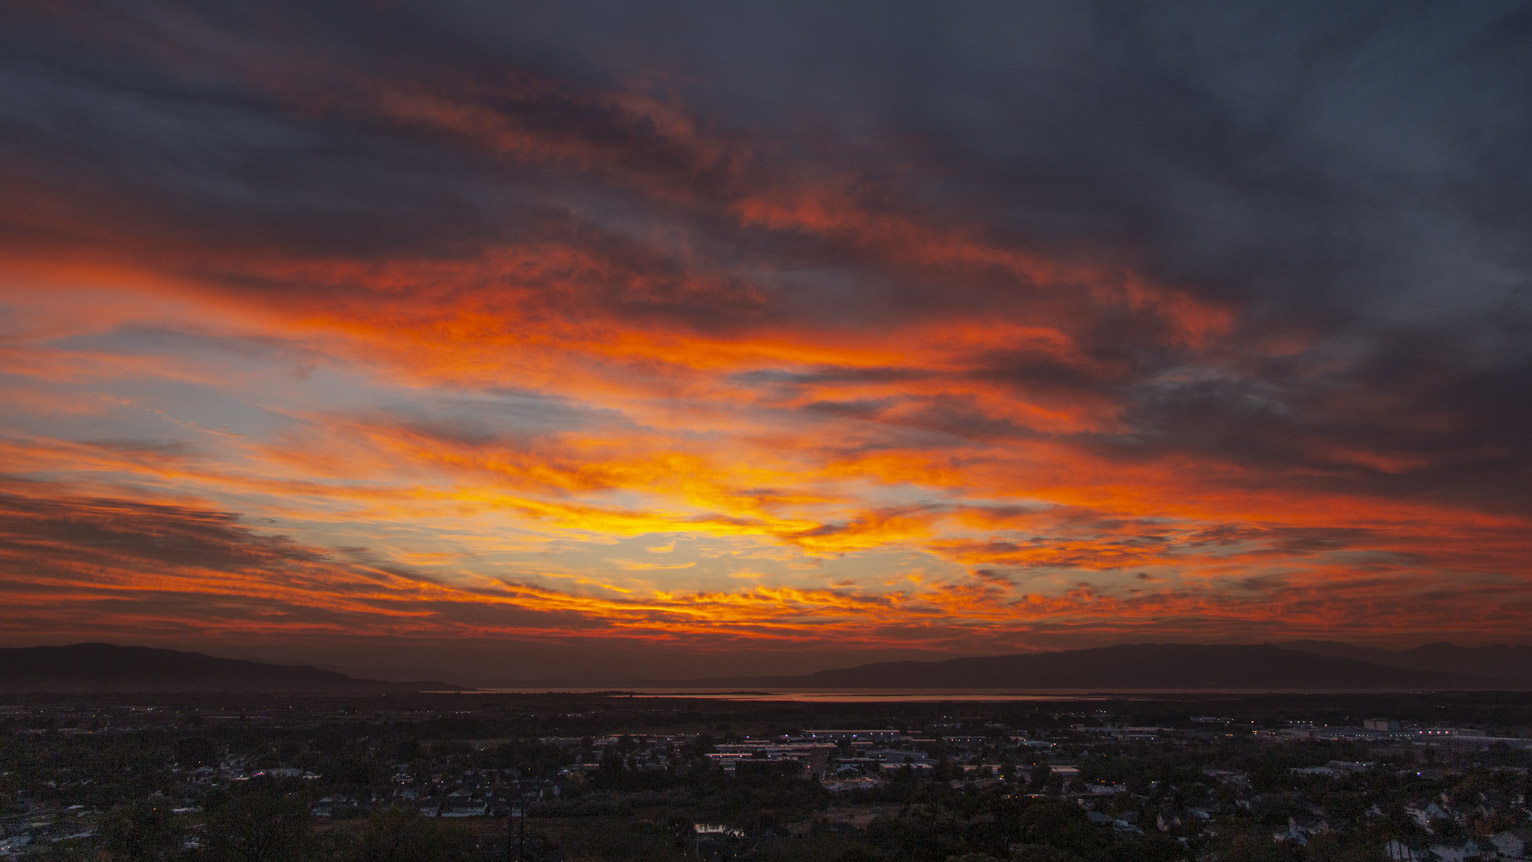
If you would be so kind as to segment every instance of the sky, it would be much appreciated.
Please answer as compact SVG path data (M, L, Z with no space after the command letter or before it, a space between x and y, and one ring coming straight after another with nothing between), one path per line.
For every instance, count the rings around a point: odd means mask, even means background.
M1152 641L1216 643L1327 639L1374 645L1528 643L1532 617L1532 9L1522 2L949 3L221 2L18 0L0 16L0 646L106 640L349 668L520 678L593 669L662 675L801 671L887 658L935 658Z

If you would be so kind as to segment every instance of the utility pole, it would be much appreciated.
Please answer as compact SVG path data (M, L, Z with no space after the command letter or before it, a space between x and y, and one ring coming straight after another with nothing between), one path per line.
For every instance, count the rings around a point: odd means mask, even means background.
M507 833L506 862L511 862L513 845L515 848L515 858L516 862L524 861L525 829L525 810L523 806L510 809L507 820ZM513 822L515 825L513 836Z

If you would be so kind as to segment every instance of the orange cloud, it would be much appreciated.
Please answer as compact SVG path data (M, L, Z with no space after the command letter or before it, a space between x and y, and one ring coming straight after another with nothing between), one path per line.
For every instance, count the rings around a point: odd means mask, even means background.
M0 185L36 240L0 246L0 302L15 324L0 335L1 459L24 488L9 496L6 571L17 603L0 624L19 632L41 620L92 626L550 636L1014 647L1052 632L1205 637L1354 626L1374 634L1446 628L1477 637L1523 637L1531 516L1521 499L1488 496L1489 468L1456 485L1441 478L1459 462L1500 457L1509 445L1489 434L1458 449L1436 443L1466 426L1451 397L1372 391L1358 361L1300 324L1272 325L1217 291L1175 283L1111 248L1045 248L977 211L940 207L899 178L921 166L804 158L762 130L731 126L658 87L580 84L513 69L497 77L440 72L374 76L307 54L270 66L239 44L223 60L137 29L120 38L179 74L226 76L299 130L328 125L470 160L479 172L459 222L373 237L364 211L331 236L337 211L293 203L226 221L127 197L108 182L63 184L7 169Z

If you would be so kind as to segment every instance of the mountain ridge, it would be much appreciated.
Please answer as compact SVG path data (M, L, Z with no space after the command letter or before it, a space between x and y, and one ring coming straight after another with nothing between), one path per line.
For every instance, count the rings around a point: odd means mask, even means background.
M691 681L698 687L895 688L924 689L996 689L1217 690L1222 689L1341 690L1479 689L1512 687L1521 680L1473 676L1453 672L1396 667L1347 657L1329 656L1268 645L1214 645L1143 643L1075 650L928 661L881 662L796 676L721 677Z
M654 679L616 672L570 672L526 680L496 679L491 687L534 690L583 689L904 689L937 691L959 689L1060 690L1451 690L1532 689L1532 646L1460 647L1445 642L1396 651L1326 641L1291 641L1278 644L1228 644L1134 643L1084 649L933 660L877 662L794 675L737 675L684 679ZM362 693L466 690L466 686L434 681L397 682L357 678L311 665L284 665L215 657L200 653L100 643L81 643L64 646L0 648L0 692L42 692L221 691L225 692Z
M310 665L284 665L215 657L201 653L149 647L90 642L56 646L0 648L0 691L72 693L119 692L209 692L378 693L432 690L463 690L463 686L431 681L395 682L361 679Z
M1330 642L1311 642L1307 650L1284 645L1139 643L1085 649L948 659L878 662L795 675L734 675L684 679L655 679L620 673L570 673L523 680L499 679L493 687L547 690L555 688L864 689L1164 690L1169 689L1384 690L1532 688L1532 675L1467 671L1440 657L1441 648L1423 654L1434 659L1436 666L1419 666L1424 660L1378 650L1388 661L1370 660L1343 653L1373 654L1371 649ZM1452 648L1474 657L1476 648ZM1531 648L1506 648L1513 656Z
M1280 642L1275 646L1326 655L1350 657L1390 666L1419 670L1445 671L1467 675L1500 678L1532 685L1532 645L1497 645L1466 647L1446 642L1435 642L1400 650L1391 650L1375 647L1363 647L1332 641L1297 640Z

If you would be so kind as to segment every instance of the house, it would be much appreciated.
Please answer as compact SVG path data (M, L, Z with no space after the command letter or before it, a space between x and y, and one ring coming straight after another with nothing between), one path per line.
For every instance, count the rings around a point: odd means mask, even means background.
M486 817L489 813L487 802L468 799L450 800L442 805L437 816L445 818Z
M1331 831L1331 827L1324 817L1299 815L1294 817L1289 817L1289 827L1298 829L1310 834L1322 833Z
M1405 814L1428 832L1432 831L1431 823L1436 820L1444 820L1450 818L1449 812L1434 801L1422 803L1418 802L1413 802L1405 806Z
M21 855L32 840L32 836L28 834L20 834L5 838L0 838L0 858L14 858Z
M1511 862L1532 859L1532 830L1526 829L1518 829L1505 831L1489 836L1486 841L1494 850L1501 860L1507 860Z
M708 860L725 860L737 858L740 843L748 837L744 830L721 824L708 824L698 823L693 825L693 850L697 858Z
M1290 824L1285 830L1273 833L1273 837L1276 842L1302 847L1308 844L1308 834L1300 827L1293 825L1290 820Z
M1424 849L1413 848L1397 839L1393 839L1386 844L1383 849L1383 856L1391 862L1430 862L1430 853Z
M1434 844L1430 846L1431 859L1441 862L1467 862L1465 861L1482 859L1479 846L1474 841L1468 841L1462 844Z

